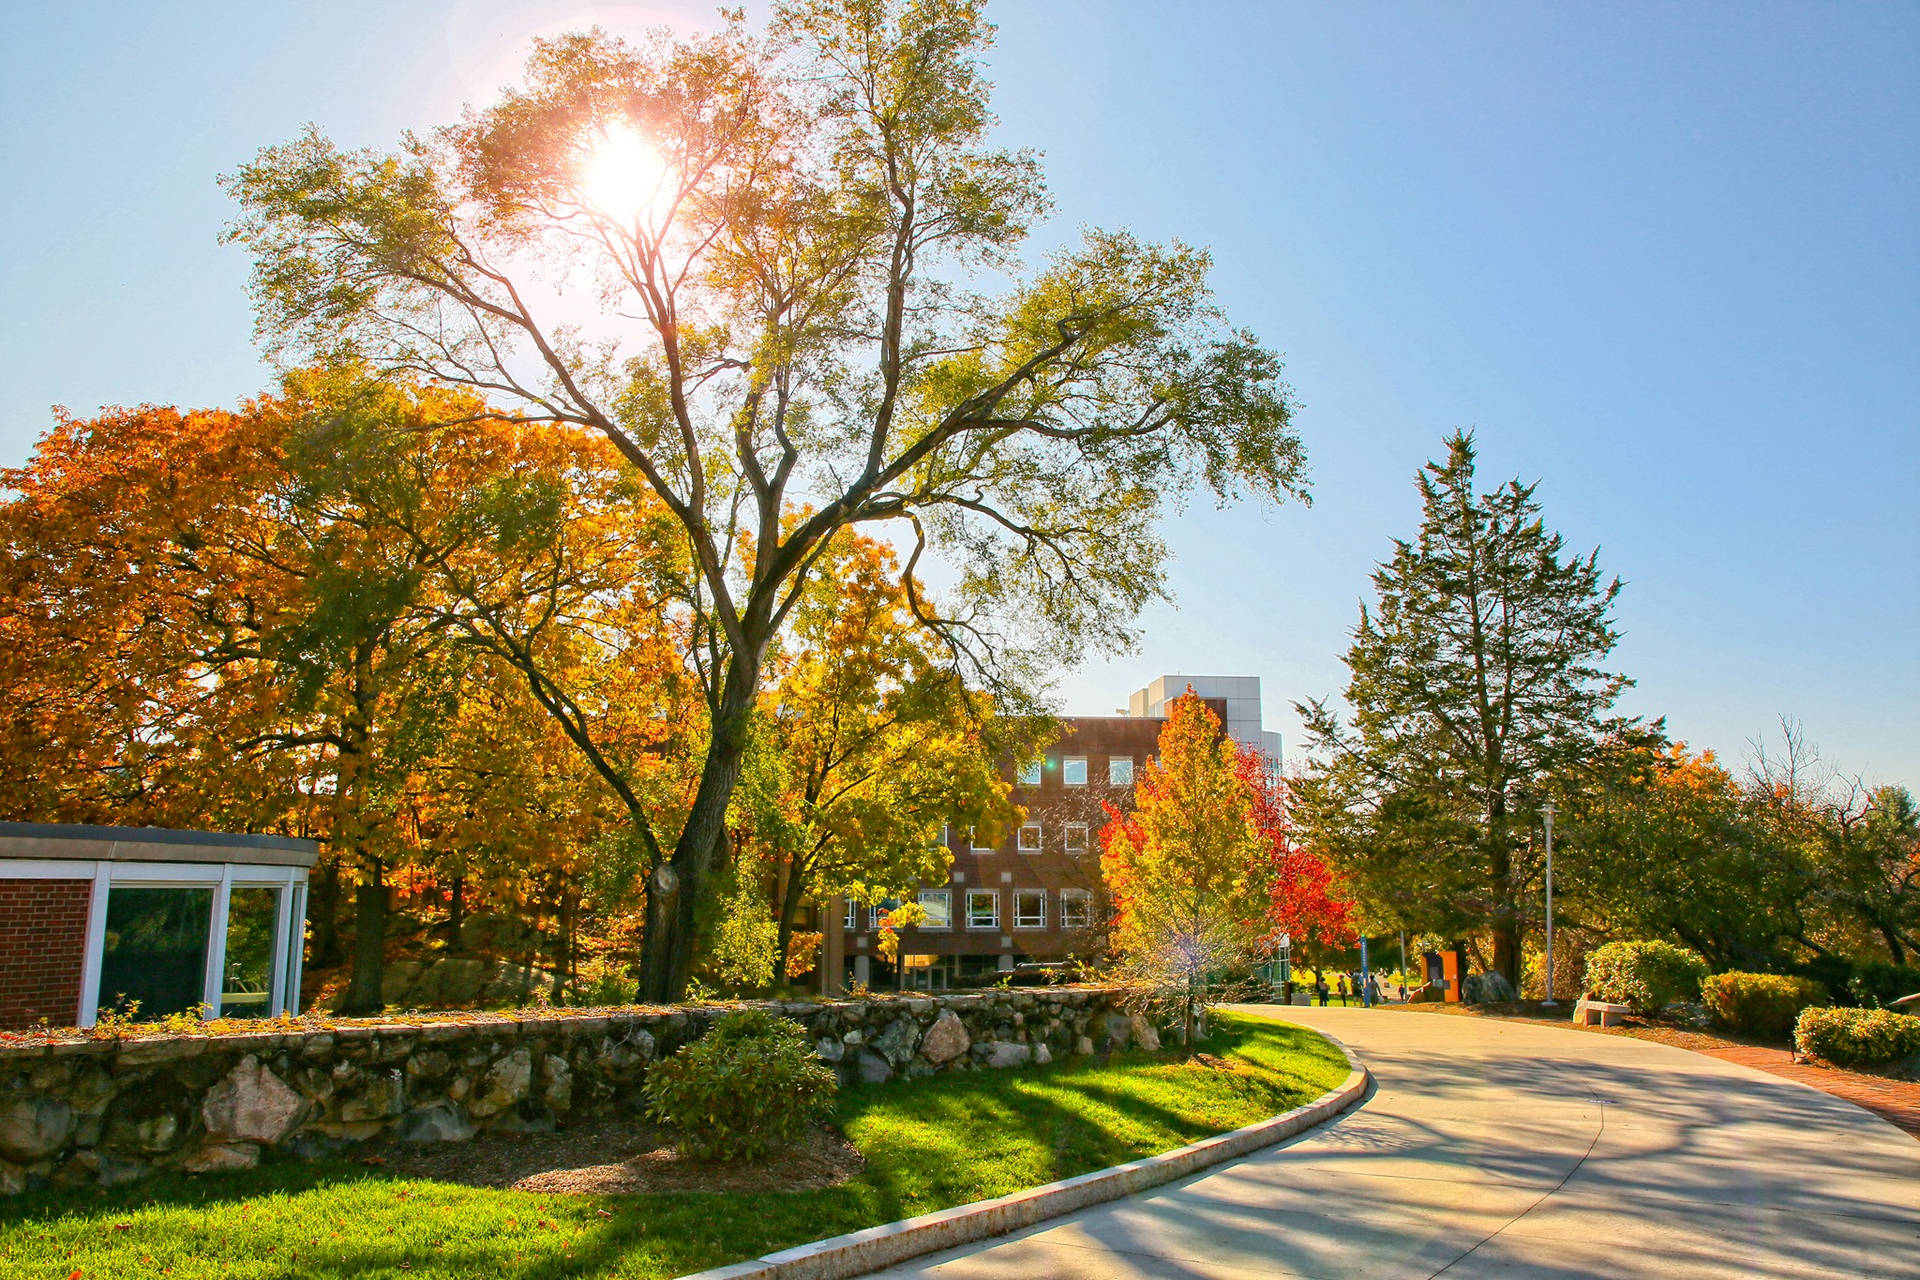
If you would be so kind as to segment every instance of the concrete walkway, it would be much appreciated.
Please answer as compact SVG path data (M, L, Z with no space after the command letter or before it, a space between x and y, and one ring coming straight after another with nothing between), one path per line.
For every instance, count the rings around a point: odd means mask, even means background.
M1337 1035L1374 1071L1377 1091L1361 1108L1290 1143L1145 1195L1088 1210L993 1242L919 1260L880 1274L960 1280L994 1276L1098 1280L1125 1277L1240 1280L1279 1276L1348 1277L1896 1277L1920 1279L1920 1144L1877 1117L1817 1090L1730 1063L1649 1042L1491 1020L1359 1010L1257 1008Z

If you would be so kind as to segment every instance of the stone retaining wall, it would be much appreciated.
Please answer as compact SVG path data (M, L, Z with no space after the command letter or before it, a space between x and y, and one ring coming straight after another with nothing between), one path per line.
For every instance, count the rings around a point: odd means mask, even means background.
M45 1185L114 1184L163 1168L199 1172L252 1166L267 1147L311 1157L391 1133L410 1141L463 1140L480 1131L545 1131L573 1117L631 1113L640 1108L639 1088L650 1063L705 1033L726 1007L696 1006L676 1009L489 1017L459 1022L387 1022L236 1035L69 1041L0 1049L0 1195ZM1112 989L1066 988L763 1006L803 1024L844 1082L1022 1065L1158 1042L1156 1027L1119 1009Z

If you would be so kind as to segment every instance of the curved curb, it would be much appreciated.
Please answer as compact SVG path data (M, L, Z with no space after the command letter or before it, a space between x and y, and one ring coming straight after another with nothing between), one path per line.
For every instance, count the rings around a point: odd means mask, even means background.
M1309 1027L1332 1044L1347 1058L1351 1070L1345 1081L1316 1100L1275 1117L1154 1156L1020 1191L822 1240L686 1276L687 1280L847 1280L922 1255L1002 1235L1087 1207L1153 1188L1283 1141L1336 1116L1365 1096L1371 1075L1343 1042Z

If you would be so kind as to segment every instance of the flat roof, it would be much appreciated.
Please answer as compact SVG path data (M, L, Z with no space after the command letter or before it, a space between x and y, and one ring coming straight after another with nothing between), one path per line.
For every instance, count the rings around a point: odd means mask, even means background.
M0 822L0 860L41 860L179 862L312 867L317 859L319 846L317 841L272 835L179 830L153 827L128 827L51 823Z

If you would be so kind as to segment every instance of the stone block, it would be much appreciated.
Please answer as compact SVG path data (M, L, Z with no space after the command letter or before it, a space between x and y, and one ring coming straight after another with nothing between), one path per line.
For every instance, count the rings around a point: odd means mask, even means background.
M1008 1068L1026 1065L1032 1058L1032 1050L1028 1045L1005 1041L989 1042L982 1046L986 1051L984 1057L984 1066L995 1069Z
M0 1100L0 1157L23 1164L31 1164L54 1155L65 1145L74 1128L73 1107L66 1100L31 1094Z
M972 1042L961 1018L950 1009L943 1011L928 1030L920 1046L920 1052L930 1062L937 1065L945 1064L966 1053Z
M240 1141L277 1144L295 1127L307 1108L304 1099L252 1055L248 1055L206 1093L200 1112L208 1134L216 1141Z
M452 1101L444 1100L413 1108L402 1116L398 1129L398 1135L402 1141L416 1143L466 1140L474 1136L475 1129L462 1108Z
M521 1046L495 1062L478 1083L467 1110L474 1116L482 1118L494 1115L528 1097L532 1078L532 1057L529 1047Z
M259 1162L259 1148L254 1143L213 1143L203 1147L188 1158L182 1166L185 1172L195 1174L252 1168Z

